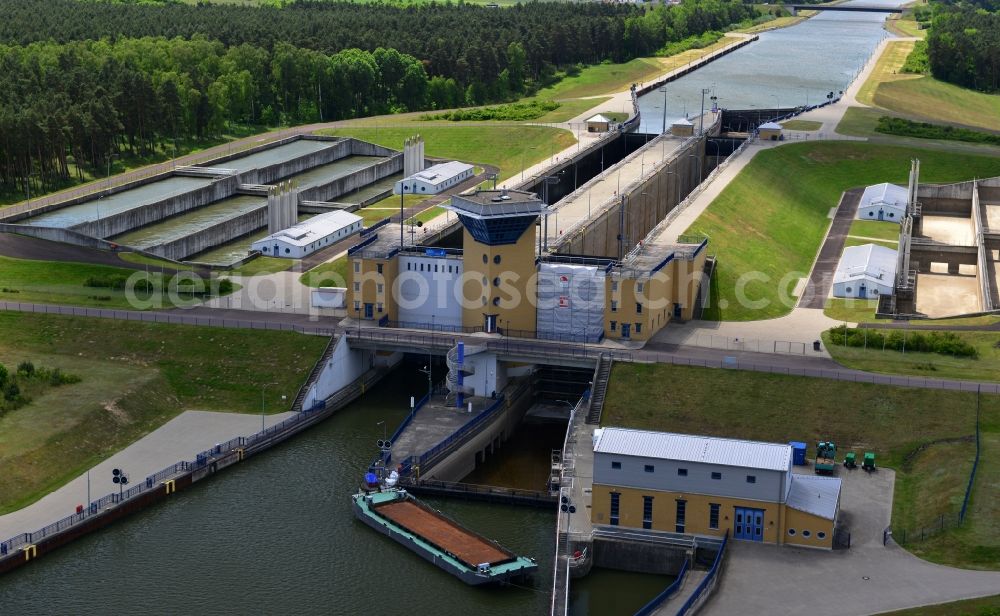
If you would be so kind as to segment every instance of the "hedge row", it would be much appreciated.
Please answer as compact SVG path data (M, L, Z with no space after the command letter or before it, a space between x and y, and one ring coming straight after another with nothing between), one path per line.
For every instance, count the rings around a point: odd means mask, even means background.
M839 346L882 348L901 351L934 353L976 359L979 354L977 349L951 332L930 332L895 330L890 331L864 328L848 328L844 325L829 329L832 343Z

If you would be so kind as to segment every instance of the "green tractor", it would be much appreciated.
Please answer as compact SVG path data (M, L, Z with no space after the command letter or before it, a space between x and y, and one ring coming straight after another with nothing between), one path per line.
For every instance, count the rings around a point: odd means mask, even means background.
M832 442L821 441L817 445L817 449L816 460L814 470L816 474L832 474L836 464L836 445Z
M856 468L857 464L856 463L856 453L852 451L847 453L845 457L844 464L845 468L852 469Z
M872 472L876 470L875 459L875 454L872 452L865 452L863 459L862 468L867 472Z

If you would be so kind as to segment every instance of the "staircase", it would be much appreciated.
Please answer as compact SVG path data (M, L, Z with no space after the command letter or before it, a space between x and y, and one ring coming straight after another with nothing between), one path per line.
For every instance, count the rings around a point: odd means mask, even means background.
M470 395L474 395L474 388L468 385L458 385L458 379L459 373L466 375L470 375L475 373L475 367L458 361L458 347L456 346L449 350L446 356L446 361L448 368L448 373L446 379L446 384L449 392L448 399L450 401L454 400L454 396L459 393ZM464 355L466 359L472 355L482 352L487 348L484 346L475 346L465 345L464 351Z
M585 423L593 425L599 425L612 365L612 359L610 355L602 354L599 360L597 372L593 386L588 414Z
M301 412L303 403L310 389L317 379L332 356L339 338L336 335L331 337L322 355L314 365L309 375L298 391L291 408L292 412Z

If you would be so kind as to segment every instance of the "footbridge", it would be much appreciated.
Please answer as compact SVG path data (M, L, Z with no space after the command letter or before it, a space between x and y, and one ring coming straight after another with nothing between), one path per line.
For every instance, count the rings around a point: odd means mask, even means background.
M792 15L796 15L798 10L821 11L860 12L893 13L902 13L903 9L899 7L893 7L866 5L824 5L802 4L785 4L785 8L791 11Z

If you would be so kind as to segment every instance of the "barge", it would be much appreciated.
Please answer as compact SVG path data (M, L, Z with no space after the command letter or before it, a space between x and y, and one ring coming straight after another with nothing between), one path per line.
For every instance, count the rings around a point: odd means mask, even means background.
M495 542L469 530L443 514L421 502L401 488L367 493L362 492L352 496L352 507L357 518L369 526L410 549L425 559L471 585L502 583L530 576L538 569L534 559L519 556Z

